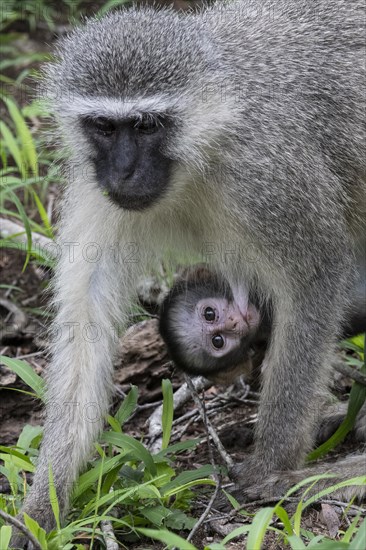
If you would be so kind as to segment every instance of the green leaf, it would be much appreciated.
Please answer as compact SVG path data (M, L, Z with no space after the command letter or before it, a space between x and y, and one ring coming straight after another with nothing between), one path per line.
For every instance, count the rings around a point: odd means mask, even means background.
M114 468L119 464L123 463L124 456L120 454L116 456L109 459L105 460L102 469L100 464L98 464L90 470L80 476L78 480L73 489L73 498L77 498L82 494L88 489L98 480L102 470L102 475L104 475Z
M187 516L182 510L173 508L171 511L171 515L166 519L165 523L165 527L176 530L185 530L189 529L189 530L193 529L194 525L196 524L197 520L196 518Z
M47 550L46 533L44 529L39 526L39 524L25 513L23 515L25 525L29 530L36 538L39 542L42 549L43 550Z
M291 536L287 536L287 540L293 550L299 550L306 549L306 547L305 545L299 536L295 535L289 535Z
M173 396L173 391L171 381L167 379L163 379L162 382L163 404L162 417L163 437L162 440L162 449L166 449L168 446L171 434L174 411Z
M351 540L353 536L357 531L357 529L361 513L358 513L353 519L351 524L348 528L342 540L345 542L349 543ZM366 530L366 525L365 528Z
M24 451L28 451L33 441L41 436L43 432L43 428L40 426L36 426L26 425L23 429L18 439L17 446L23 449Z
M274 507L274 512L283 524L287 534L289 536L293 535L293 530L290 519L287 512L282 506L278 505Z
M366 547L366 519L364 519L360 526L359 525L358 531L355 537L350 544L349 549L350 550L364 550Z
M162 489L162 494L165 496L172 494L174 494L176 489L186 486L190 483L196 481L201 478L211 475L215 471L211 465L205 465L195 470L187 471L183 472L177 476L174 480L165 485ZM207 480L214 484L216 483L211 480Z
M125 423L134 411L136 407L137 403L138 394L138 390L137 386L132 385L130 390L125 398L122 403L114 417L118 421L121 426Z
M13 466L17 469L17 471L23 470L29 472L34 472L35 467L28 457L22 455L14 449L9 448L7 453L0 453L0 459L5 461L11 457L11 462Z
M37 206L37 208L43 223L46 230L46 234L49 238L53 239L54 237L53 230L51 225L46 211L40 199L37 194L34 190L32 190L32 194Z
M9 197L12 201L16 207L18 211L24 226L25 232L27 236L27 254L24 266L23 267L23 272L29 261L30 257L30 253L32 246L32 237L30 223L26 213L22 204L17 196L13 191L8 192Z
M216 482L213 480L209 478L198 478L197 480L191 481L189 482L169 490L169 491L164 492L164 497L172 497L170 496L176 495L193 487L199 485L210 485L215 486Z
M355 424L356 418L366 399L366 386L360 384L355 381L352 386L350 394L347 413L345 418L334 434L323 444L310 453L307 457L307 461L315 460L321 457L343 441ZM366 374L366 362L360 370L364 374Z
M355 486L366 486L366 474L365 476L361 476L349 479L333 485L326 488L318 492L314 495L305 501L304 506L303 504L304 509L318 500L331 493L339 489L344 487ZM325 476L319 476L322 477L327 477Z
M195 448L200 442L200 439L194 439L190 440L182 441L180 442L169 446L166 448L159 451L154 457L156 463L159 458L164 459L167 455L176 453L182 451Z
M24 179L26 176L25 167L22 159L22 155L16 140L7 125L2 121L0 121L0 130L2 134L4 139L4 143L7 147L16 164L19 171Z
M161 505L153 505L155 506L145 507L140 509L140 513L149 520L149 522L153 524L157 527L163 526L164 519L165 521L173 512Z
M5 525L0 528L0 549L3 550L8 550L10 540L12 532L12 528L9 526Z
M57 494L55 486L54 481L51 464L49 464L49 473L48 477L49 481L49 493L50 501L52 509L55 519L58 531L60 531L61 527L60 520L60 511Z
M247 543L247 548L250 548L252 550L261 550L264 536L270 522L273 516L274 512L274 507L265 507L260 510L254 517L249 533Z
M2 98L6 105L9 111L10 115L13 120L16 127L17 132L21 141L24 154L27 163L31 168L32 172L34 176L38 176L38 164L37 155L35 147L33 138L29 129L22 115L14 101L9 98L5 96Z
M198 549L186 540L166 530L157 530L142 528L137 528L136 531L154 540L157 540L166 544L171 547L175 547L181 550L196 550Z
M242 525L231 532L223 539L222 544L226 544L235 538L249 532L251 528L251 525Z
M113 431L117 432L118 433L122 433L122 431L121 427L119 423L115 418L110 415L107 416L107 421L111 427Z
M154 463L153 458L151 454L141 443L130 436L124 434L111 432L103 433L103 440L123 450L133 451L135 458L142 461L151 475L156 475L156 467Z
M44 401L45 399L45 384L41 377L35 373L31 366L27 362L17 359L10 358L5 356L0 356L0 363L4 364L8 368L14 372L29 386L34 390L38 398Z

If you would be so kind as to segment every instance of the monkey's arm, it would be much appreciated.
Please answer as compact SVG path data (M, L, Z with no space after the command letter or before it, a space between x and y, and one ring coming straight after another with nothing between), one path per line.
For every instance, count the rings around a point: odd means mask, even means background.
M92 444L101 428L108 407L112 384L112 360L116 340L115 328L117 319L122 320L128 293L128 282L127 263L119 261L114 255L117 242L116 228L112 231L113 219L106 205L106 201L102 201L98 192L88 189L81 198L76 191L70 192L64 207L64 219L58 241L62 255L57 268L54 300L57 313L53 328L52 358L48 373L46 417L38 465L31 489L22 510L38 521L47 530L52 529L55 525L49 498L49 467L51 467L61 512L65 513L72 484L91 451ZM13 539L12 544L21 546L21 539ZM85 182L79 181L81 195ZM121 286L124 292L122 297Z

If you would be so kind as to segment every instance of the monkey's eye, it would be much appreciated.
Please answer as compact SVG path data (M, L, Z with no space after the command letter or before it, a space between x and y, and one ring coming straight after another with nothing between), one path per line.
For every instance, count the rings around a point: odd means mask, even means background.
M219 334L215 334L217 335L213 336L211 341L212 341L213 346L217 349L221 349L224 345L224 338Z
M92 121L92 123L94 127L98 134L100 134L104 136L109 136L113 134L116 128L114 123L110 120L106 118L102 117L98 117Z
M150 116L144 116L136 120L134 124L134 128L139 132L145 134L152 134L158 131L162 127L162 123L160 119Z
M216 317L214 309L211 307L206 307L204 311L204 316L205 320L210 322L214 321Z

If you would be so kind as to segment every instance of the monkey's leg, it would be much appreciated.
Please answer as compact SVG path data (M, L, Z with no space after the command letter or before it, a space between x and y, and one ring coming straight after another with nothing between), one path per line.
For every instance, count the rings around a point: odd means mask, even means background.
M257 498L266 498L269 494L261 494L262 488L270 492L270 483L263 486L262 480L277 471L294 470L303 464L306 454L312 447L316 425L319 421L326 391L329 366L329 354L342 317L342 301L344 278L340 275L336 283L325 279L311 284L289 302L285 303L285 298L277 301L273 335L263 370L263 386L255 436L255 452L244 463L235 467L234 474L239 483L235 496L243 500L247 491L253 496L256 485L259 489ZM339 294L332 298L331 291L334 287L339 289ZM343 270L347 274L347 265Z
M116 261L112 241L106 229L107 214L97 201L93 204L68 214L58 242L63 250L75 237L79 240L74 244L71 257L64 251L56 272L55 304L58 310L54 325L52 360L49 368L46 413L43 439L36 471L31 489L22 510L35 519L48 531L55 526L49 495L49 466L51 468L61 512L64 516L72 485L90 453L92 445L100 430L108 407L112 384L112 358L117 339L114 329L117 319L123 318L123 310L127 307L128 283L128 263ZM13 546L22 546L21 538L15 538L12 542ZM113 220L110 215L109 231L113 234ZM86 199L76 204L85 205ZM87 219L83 218L83 213L87 213Z

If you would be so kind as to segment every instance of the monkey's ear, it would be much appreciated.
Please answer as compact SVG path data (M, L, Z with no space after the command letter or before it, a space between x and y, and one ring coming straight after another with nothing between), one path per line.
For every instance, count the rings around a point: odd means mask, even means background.
M205 284L210 281L214 277L214 273L209 268L207 264L203 263L199 263L191 266L178 266L177 273L175 280L176 283L184 282L189 283L201 284Z

